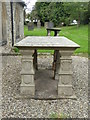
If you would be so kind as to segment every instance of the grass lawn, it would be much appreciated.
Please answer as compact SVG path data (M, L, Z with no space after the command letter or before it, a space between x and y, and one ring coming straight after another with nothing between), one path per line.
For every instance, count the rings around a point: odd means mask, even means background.
M75 52L75 54L82 53L88 53L88 25L82 25L84 26L80 26L78 29L77 26L71 26L65 27L61 27L61 32L59 34L60 36L64 36L70 39L80 45L80 49L79 47ZM40 29L35 28L33 31L28 31L27 26L25 26L24 29L24 35L27 36L46 36L47 35L47 31L43 27ZM51 50L39 50L39 52L48 52L53 53L53 51ZM54 32L51 32L51 36L55 35L54 34Z

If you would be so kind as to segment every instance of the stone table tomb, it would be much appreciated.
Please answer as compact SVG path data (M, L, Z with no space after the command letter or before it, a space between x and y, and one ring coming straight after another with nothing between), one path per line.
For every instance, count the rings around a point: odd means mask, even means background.
M36 37L32 36L34 37L27 37L22 40L14 45L16 46L14 47L18 47L20 50L21 55L22 53L22 65L21 76L21 80L20 91L22 95L26 95L35 96L35 86L34 77L36 69L35 61L36 57L34 54L34 52L35 52L39 49L57 50L58 52L55 75L58 80L58 86L57 84L58 89L58 93L57 93L59 98L72 98L73 96L73 92L72 79L73 81L72 74L72 60L71 56L76 49L80 47L79 45L74 42L70 40L65 37L52 37L48 36L42 37ZM35 58L34 59L34 55L35 57Z

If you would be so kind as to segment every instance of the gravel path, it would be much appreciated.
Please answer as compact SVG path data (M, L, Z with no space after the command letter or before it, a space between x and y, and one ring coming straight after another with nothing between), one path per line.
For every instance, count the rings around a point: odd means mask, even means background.
M73 118L87 118L88 116L88 59L83 57L75 56L72 57L73 73L74 73L73 78L74 78L73 83L73 88L75 91L77 98L77 100L68 99L50 100L43 100L25 99L16 99L15 97L18 93L19 95L20 90L19 88L21 80L20 76L21 64L21 57L19 56L3 56L3 78L2 83L3 81L2 90L3 99L2 104L2 116L5 117L18 117L23 118L21 117L27 118L31 117L32 118L44 118L42 117L48 118L52 112L63 113L69 115ZM52 59L54 58L50 55L46 55L42 56L39 56L38 59L39 64L39 68L43 69L47 68L51 68L52 64Z

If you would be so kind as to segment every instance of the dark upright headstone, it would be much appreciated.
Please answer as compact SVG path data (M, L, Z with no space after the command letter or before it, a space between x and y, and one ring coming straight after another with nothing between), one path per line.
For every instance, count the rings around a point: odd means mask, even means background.
M28 31L33 30L34 29L34 25L33 22L29 22L28 25Z
M54 26L53 22L45 22L45 28L53 28Z
M49 22L48 24L48 28L53 28L54 26L53 22Z

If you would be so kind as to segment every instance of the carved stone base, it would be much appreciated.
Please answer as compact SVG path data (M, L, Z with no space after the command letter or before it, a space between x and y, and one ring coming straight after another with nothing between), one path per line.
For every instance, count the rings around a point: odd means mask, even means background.
M73 94L72 90L73 91L72 89L72 85L58 85L58 96L72 96Z
M30 85L26 86L28 85L22 85L21 83L20 89L20 93L23 94L27 95L34 96L35 92L35 85Z
M33 60L33 55L34 51L32 50L23 50L21 51L22 55L22 61L21 59L22 64L21 77L21 78L20 93L22 94L31 95L29 96L34 96L35 94L35 88L34 77L35 71L34 73Z
M58 72L59 77L58 88L58 97L63 96L61 97L67 98L67 95L69 97L73 96L73 92L72 81L72 73L73 75L72 70L72 61L71 56L73 52L73 50L72 50L66 49L68 50L60 50L59 52L61 56L60 59L60 64Z

